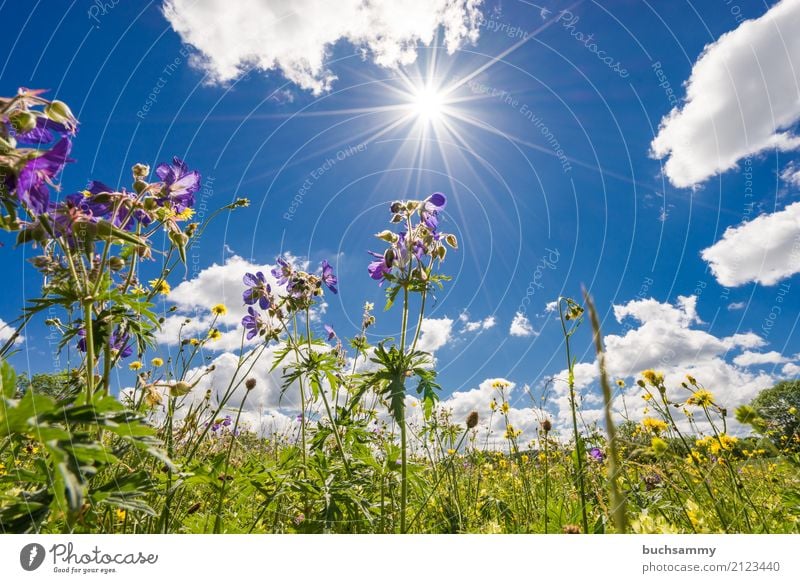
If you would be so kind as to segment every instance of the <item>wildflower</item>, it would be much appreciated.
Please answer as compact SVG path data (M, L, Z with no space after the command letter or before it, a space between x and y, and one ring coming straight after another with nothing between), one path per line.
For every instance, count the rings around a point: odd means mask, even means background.
M55 177L71 159L67 158L71 149L71 142L68 138L64 137L51 149L43 154L30 160L22 167L16 180L16 192L18 199L34 212L38 214L46 211L50 202L48 185L52 185Z
M445 195L440 192L435 192L428 197L423 201L420 213L423 222L431 231L435 232L438 227L438 213L444 209L447 201Z
M506 401L504 401L501 406L501 411L505 414L507 414L509 411L510 407L508 402Z
M117 353L120 358L128 358L134 350L129 342L129 336L127 333L123 333L117 328L111 335L109 342L111 349Z
M222 334L220 330L216 328L212 328L208 333L208 338L213 341L216 341L222 338Z
M625 381L622 379L618 379L616 382L619 388L625 388L626 386Z
M668 426L666 422L660 419L649 417L644 417L641 422L642 427L646 430L651 431L657 434L667 430Z
M522 454L520 459L523 464L527 464L529 461L529 456L524 454Z
M291 265L284 259L279 256L276 261L278 265L272 269L271 273L277 280L277 285L283 286L287 284L293 272Z
M495 411L497 407L497 404L495 400L493 398L489 406L492 411Z
M137 361L130 362L128 366L130 370L135 371L140 370L143 366L142 362L141 362L137 360Z
M167 295L170 293L171 289L170 285L163 279L156 279L148 281L152 290L163 295Z
M663 373L648 369L641 373L642 377L651 385L657 387L663 384L664 380L664 376Z
M243 300L245 304L250 305L254 304L258 301L259 307L263 310L267 310L271 304L269 297L271 290L270 285L266 283L266 279L263 273L259 271L255 274L247 273L243 276L243 284L249 287L243 293Z
M478 413L475 411L473 411L468 414L466 421L467 429L472 429L477 426L479 419Z
M187 166L179 157L173 157L172 164L163 163L157 166L156 173L164 183L163 196L159 201L162 206L169 202L173 210L180 214L186 209L194 206L194 194L200 187L200 174L195 171L189 171Z
M655 435L651 440L651 448L654 454L658 456L662 455L667 452L669 447L667 442L659 437Z
M601 449L597 447L592 447L588 452L591 459L598 462L602 462L604 460L605 456Z
M391 265L387 259L385 254L383 255L370 251L368 253L373 256L374 260L368 265L368 271L372 279L382 283L391 272Z
M126 516L126 510L119 508L117 508L115 512L116 519L121 522L125 520Z
M161 367L164 363L163 359L159 358L160 357L156 357L152 359L151 360L151 365L155 367Z
M797 413L797 408L793 406L792 406L788 408L787 412L791 415L796 415Z
M335 331L332 326L328 324L324 324L323 327L327 333L328 334L327 338L328 342L337 336Z
M687 400L686 403L690 405L694 405L706 408L713 404L713 395L708 391L704 389L699 389L692 394Z
M197 338L193 338L189 340L190 345L195 346L199 345L200 343L200 342Z
M247 315L243 317L242 322L243 327L247 330L246 339L251 340L258 335L259 335L266 325L260 313L252 307L249 307Z
M321 278L322 282L329 288L332 293L336 294L338 293L337 286L338 282L338 278L334 275L333 271L333 267L329 264L327 260L323 260L321 265L322 269L322 273Z
M212 307L211 311L213 315L218 316L223 316L227 314L227 307L223 304L217 304Z
M451 448L447 450L447 455L451 456L455 454L456 452L456 450Z

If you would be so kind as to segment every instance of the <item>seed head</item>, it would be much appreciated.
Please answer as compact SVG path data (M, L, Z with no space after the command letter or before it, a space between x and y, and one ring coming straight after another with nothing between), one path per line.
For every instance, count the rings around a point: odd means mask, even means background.
M255 378L248 378L245 382L245 386L248 391L253 390L255 387L257 382Z
M545 419L541 424L542 429L545 433L549 433L552 428L552 425L549 419Z
M466 421L467 429L472 429L477 426L479 419L479 414L475 411L473 411L468 414Z

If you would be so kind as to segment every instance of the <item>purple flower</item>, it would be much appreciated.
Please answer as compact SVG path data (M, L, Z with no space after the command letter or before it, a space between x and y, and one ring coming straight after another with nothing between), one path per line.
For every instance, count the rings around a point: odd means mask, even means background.
M596 447L594 447L589 450L589 455L594 461L601 462L603 461L605 456L601 449Z
M337 287L338 279L333 272L333 267L329 264L327 260L323 260L321 265L322 267L322 274L321 278L323 283L335 294L339 293L338 292Z
M328 342L337 336L335 331L334 331L333 327L328 324L324 324L324 328L328 335L327 338Z
M277 284L282 286L287 284L292 273L292 268L288 262L280 257L276 260L278 265L271 270L271 274L277 279Z
M78 330L77 335L79 339L77 343L77 349L81 352L86 352L87 348L86 337L86 328L82 328Z
M21 170L17 179L16 190L18 199L36 213L43 213L49 207L49 190L48 185L52 184L53 179L63 168L67 162L74 161L68 158L71 148L71 141L67 138L62 138L53 148L42 155L28 161Z
M74 134L65 126L59 123L53 121L45 117L37 117L36 122L36 126L31 131L16 134L15 138L18 144L25 145L38 145L47 144L53 141L54 137L53 132L63 135Z
M242 320L242 325L247 331L246 337L248 341L251 340L258 335L265 325L265 324L261 315L258 311L251 307L248 307L248 315L244 316Z
M118 327L112 334L109 342L112 349L118 351L120 358L127 358L132 354L133 350L132 346L129 342L129 335L126 333L124 334L120 332Z
M222 426L227 427L231 425L232 421L231 416L229 415L227 415L222 422Z
M113 204L107 196L105 201L98 201L96 195L103 193L111 193L115 191L103 183L98 181L91 181L89 185L85 191L71 194L65 197L64 205L77 208L92 219L103 218L108 218L113 208Z
M173 157L172 164L163 163L157 166L156 173L165 185L166 196L159 201L163 204L168 201L172 203L173 210L177 213L182 213L185 209L193 207L195 201L194 194L199 188L201 179L200 174L196 171L189 171L187 166L179 157Z
M375 258L368 266L368 271L372 279L379 281L381 286L386 277L392 270L386 261L385 256L371 251L367 252Z
M243 293L243 300L245 304L250 305L254 304L258 302L261 309L265 310L270 307L269 295L271 291L270 285L266 283L266 278L262 272L257 272L256 274L246 273L243 278L243 284L249 287Z
M432 231L436 231L438 224L438 213L446 207L446 196L440 192L435 192L423 201L421 212L421 217L424 224Z

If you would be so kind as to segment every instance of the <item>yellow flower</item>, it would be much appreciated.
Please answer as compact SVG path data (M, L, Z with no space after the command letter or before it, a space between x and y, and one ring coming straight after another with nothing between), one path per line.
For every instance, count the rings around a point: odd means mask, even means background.
M451 448L447 450L447 454L451 456L455 454L455 450Z
M708 391L704 389L700 389L691 394L693 395L686 400L687 404L699 406L705 408L713 404L713 395Z
M667 430L668 427L666 422L660 419L649 417L643 418L641 423L643 428L646 430L651 431L657 434Z
M222 334L217 328L213 328L209 331L208 336L208 338L213 341L216 341L222 338Z
M156 279L148 281L152 290L167 296L171 290L170 286L165 280L161 279Z
M192 338L189 342L192 346L196 346L199 345L200 341L196 338Z
M193 217L195 213L194 209L188 207L181 212L175 214L175 218L179 220L187 220Z
M652 437L651 444L651 448L656 455L662 455L667 452L668 448L669 448L668 443L659 437Z
M697 384L697 382L695 378L691 375L687 374L686 377L687 381L691 384L696 386Z
M490 409L493 411L495 411L497 407L497 404L495 400L493 399L490 403Z
M521 461L523 464L527 464L529 460L529 458L528 456L523 454L521 457Z
M625 388L626 386L625 381L622 379L618 379L616 382L617 386L621 388Z
M119 522L124 521L126 517L126 511L123 509L118 508L115 512L116 517Z
M648 369L641 373L642 377L650 384L653 386L658 386L664 383L664 377L663 373Z
M646 401L648 401L652 400L653 396L651 393L647 393L643 395L642 394L642 398Z
M141 362L139 361L133 361L128 365L130 370L135 371L140 370L143 366Z
M159 358L160 357L156 357L151 360L151 362L152 366L157 367L161 367L164 363L163 359Z
M211 310L212 314L216 316L221 316L227 314L227 309L225 305L221 304L216 304L218 305L213 306Z
M797 410L796 407L792 406L786 411L791 415L795 415L797 414Z
M504 401L501 406L501 409L503 413L508 413L510 408L509 403L505 401Z

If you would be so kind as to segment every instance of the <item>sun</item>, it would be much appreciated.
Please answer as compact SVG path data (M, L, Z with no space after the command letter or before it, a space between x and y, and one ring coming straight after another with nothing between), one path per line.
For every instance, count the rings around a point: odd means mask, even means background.
M443 94L439 91L429 86L421 86L412 93L410 107L412 111L419 120L432 123L440 121L445 113L445 102Z

